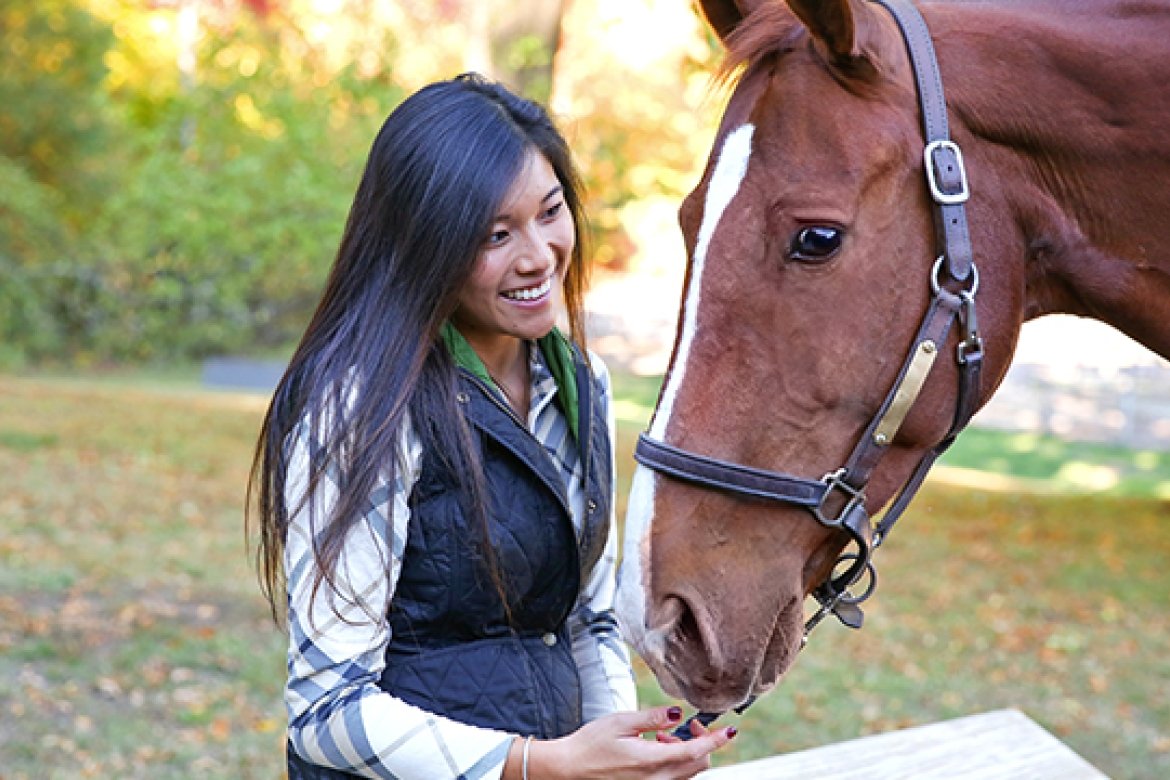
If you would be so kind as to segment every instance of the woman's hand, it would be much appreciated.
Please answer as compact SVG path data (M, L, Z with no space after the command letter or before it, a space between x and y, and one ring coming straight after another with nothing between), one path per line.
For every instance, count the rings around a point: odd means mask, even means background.
M692 740L683 741L669 734L681 721L682 711L677 707L659 707L642 711L615 713L587 724L572 734L557 740L532 742L529 749L528 780L611 780L636 779L673 780L692 777L710 766L709 755L735 737L736 728L730 727L709 731L696 721L691 722ZM520 757L523 741L518 739L509 758L505 777L520 778ZM655 741L644 739L642 734L657 732ZM512 772L514 755L516 773Z

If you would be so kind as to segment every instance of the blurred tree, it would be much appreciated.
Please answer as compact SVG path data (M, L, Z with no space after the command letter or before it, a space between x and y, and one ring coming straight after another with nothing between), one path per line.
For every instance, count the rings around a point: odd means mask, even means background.
M548 102L552 89L554 58L560 43L564 0L472 0L465 3L463 12L467 20L468 40L466 65L468 69L482 72L505 83L522 94L542 102Z
M116 119L101 85L107 72L102 59L112 39L108 26L69 0L8 0L0 6L0 279L0 365L14 365L60 353L63 335L52 309L55 269L69 256L90 207L102 200L112 182L104 156L115 133Z
M558 55L552 105L569 132L569 140L581 162L590 194L589 210L598 238L595 256L603 270L625 272L645 263L667 263L680 270L683 265L673 248L682 251L674 213L684 194L697 182L721 110L711 81L722 48L693 8L676 0L573 0L564 18L564 39Z
M207 15L202 20L192 81L185 87L176 79L165 92L152 79L141 80L130 63L147 61L154 54L141 38L120 27L119 96L133 107L124 184L93 217L85 248L91 273L71 286L74 305L58 307L54 315L65 322L77 354L122 360L160 360L229 352L260 352L286 346L303 328L333 254L365 152L380 120L402 92L390 79L390 56L372 65L356 53L338 71L327 67L327 52L311 37L312 19L274 15L270 17ZM149 28L165 31L177 19L161 11ZM394 52L394 40L384 33L376 44L379 52Z
M100 159L112 136L110 106L101 87L107 72L102 58L113 40L109 28L72 0L6 0L0 7L0 132L0 154L26 171L30 178L57 191L62 199L59 204L72 219L87 199L92 200L100 194L104 170Z
M367 149L383 117L405 93L468 68L476 46L493 74L552 106L588 179L598 259L614 268L627 267L641 247L661 247L642 228L647 213L664 224L701 164L718 107L703 105L716 48L686 5L673 0L484 0L438 0L4 0L0 16L0 364L52 358L77 362L190 359L213 353L281 350L299 333L313 306L333 254ZM183 45L180 10L199 12Z
M48 267L67 245L65 229L60 220L61 207L59 195L49 187L33 179L24 168L7 158L0 155L0 367L22 365L29 359L49 355L60 347L60 334L48 305L51 292L47 281Z

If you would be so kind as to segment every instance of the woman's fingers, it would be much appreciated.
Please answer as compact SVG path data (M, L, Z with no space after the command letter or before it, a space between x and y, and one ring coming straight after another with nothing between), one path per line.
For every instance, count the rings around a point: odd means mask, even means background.
M700 737L712 732L710 728L694 717L689 723L690 730L692 737ZM732 727L732 737L734 737L734 727Z
M665 706L630 712L618 713L612 716L615 727L624 735L634 736L653 731L659 731L676 728L682 719L682 709L677 706Z
M691 740L683 741L672 733L682 720L682 711L677 707L660 707L634 712L615 713L588 724L569 737L549 743L541 743L541 751L532 750L532 762L542 764L553 755L543 749L545 744L559 745L568 752L560 757L560 766L576 766L583 776L617 778L654 778L662 780L679 780L692 777L709 766L711 753L727 744L737 732L734 727L711 730L694 720L689 726L692 736ZM642 739L642 735L653 731L655 737L653 741Z
M692 738L709 733L709 730L701 721L694 717L687 721L685 725ZM673 743L685 741L675 734L680 730L677 728L671 730L658 732L656 736L657 741L667 743Z
M672 752L664 757L666 761L676 760L699 759L722 747L732 740L738 732L734 726L711 730L693 719L690 724L691 739L685 741L668 731L659 731L655 736L656 742L668 747Z
M683 741L672 735L668 736L658 748L663 752L661 766L668 771L662 776L677 778L688 778L710 767L710 754L724 746L736 736L737 729L733 726L710 731L697 722L691 722L692 739Z
M729 743L736 735L738 731L735 725L709 731L700 724L692 723L692 739L680 743L683 747L690 748L690 754L696 758L706 756Z

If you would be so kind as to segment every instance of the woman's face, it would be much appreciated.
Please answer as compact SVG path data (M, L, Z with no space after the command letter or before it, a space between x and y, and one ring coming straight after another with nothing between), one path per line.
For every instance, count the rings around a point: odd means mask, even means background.
M545 335L554 327L561 302L563 278L574 248L574 225L558 178L544 155L533 150L503 199L500 209L482 246L472 272L461 293L453 321L465 338L482 353L509 339L534 339Z

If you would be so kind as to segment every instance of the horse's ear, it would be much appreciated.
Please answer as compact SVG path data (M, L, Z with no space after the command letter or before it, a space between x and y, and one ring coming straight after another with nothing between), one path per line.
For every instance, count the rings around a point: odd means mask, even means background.
M725 40L741 21L757 7L763 4L767 0L700 0L700 5L704 15L709 23L721 40Z
M788 5L817 41L821 43L832 61L840 62L861 56L862 27L868 18L860 3L853 0L787 0Z

